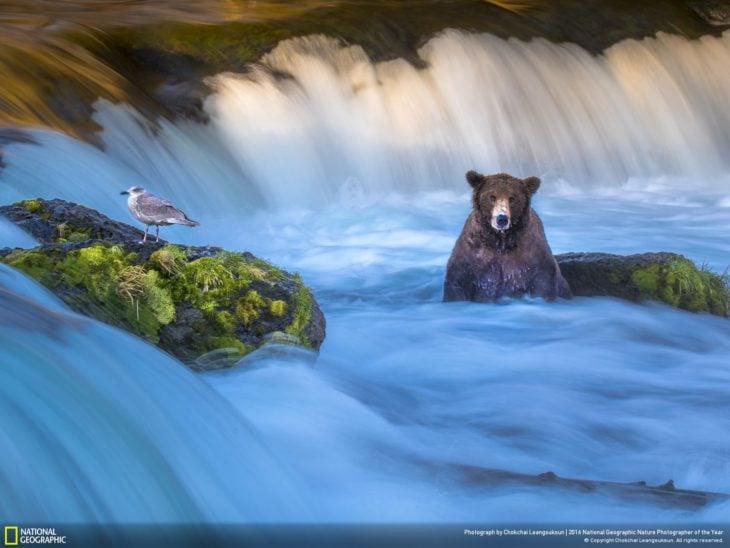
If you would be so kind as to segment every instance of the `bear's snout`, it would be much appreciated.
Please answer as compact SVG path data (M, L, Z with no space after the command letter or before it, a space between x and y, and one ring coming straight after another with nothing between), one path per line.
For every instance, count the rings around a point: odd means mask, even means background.
M500 198L495 200L492 211L491 224L493 228L498 231L504 231L510 228L511 222L511 215L509 199Z

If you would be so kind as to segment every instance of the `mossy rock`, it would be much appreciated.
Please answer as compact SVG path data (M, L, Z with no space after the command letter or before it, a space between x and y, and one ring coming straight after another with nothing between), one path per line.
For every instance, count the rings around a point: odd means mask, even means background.
M285 332L302 346L318 350L325 337L325 319L315 299L300 278L247 253L238 253L212 247L179 246L163 242L140 244L141 231L110 219L94 210L64 201L33 199L0 208L0 213L39 239L41 245L33 249L0 250L0 261L21 270L50 289L74 310L141 336L195 368L202 364L231 365L246 354L264 344L271 333ZM217 359L199 361L200 356L216 352ZM72 240L69 234L81 234Z
M665 252L624 256L601 253L569 253L556 256L562 273L576 296L611 296L633 301L658 300L675 307L695 312L706 312L727 318L730 306L730 291L727 274L717 274L702 266L698 267L691 261L681 255Z

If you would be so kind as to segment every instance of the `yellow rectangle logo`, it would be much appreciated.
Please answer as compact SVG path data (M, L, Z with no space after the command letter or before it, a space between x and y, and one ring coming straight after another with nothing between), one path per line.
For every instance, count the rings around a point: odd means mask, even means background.
M18 546L18 526L4 526L4 546Z

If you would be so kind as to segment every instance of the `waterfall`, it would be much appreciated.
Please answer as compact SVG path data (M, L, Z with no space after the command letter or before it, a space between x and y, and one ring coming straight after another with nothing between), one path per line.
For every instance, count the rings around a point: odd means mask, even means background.
M284 42L247 75L221 75L213 80L217 91L205 105L229 150L257 185L276 203L325 200L354 184L368 191L464 188L463 173L472 167L487 172L506 171L525 176L533 174L585 188L623 184L629 179L662 176L684 177L710 183L730 169L730 70L730 34L692 42L679 37L662 35L654 39L622 42L596 57L572 44L554 44L542 39L526 42L448 31L430 41L418 52L427 68L418 69L401 60L372 64L359 46L343 47L326 37L310 37Z
M542 176L544 189L603 190L628 184L646 186L660 178L717 191L730 188L730 105L730 33L693 41L666 35L640 41L623 41L595 57L577 46L538 39L528 42L448 31L430 40L419 52L424 68L417 68L400 59L373 64L359 46L346 46L320 35L284 41L245 74L220 74L209 81L215 91L205 102L210 124L161 121L154 130L129 106L97 102L95 119L102 127L103 151L51 132L36 132L34 138L41 146L18 143L8 147L1 194L12 200L33 194L71 197L112 213L121 213L121 206L110 197L118 190L138 183L176 200L182 206L206 205L220 214L236 214L262 207L311 207L343 198L351 200L393 192L410 193L422 190L466 190L463 174L467 169Z

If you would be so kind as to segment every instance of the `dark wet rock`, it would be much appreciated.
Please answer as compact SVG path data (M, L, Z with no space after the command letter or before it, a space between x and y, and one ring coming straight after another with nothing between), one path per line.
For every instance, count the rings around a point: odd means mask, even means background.
M712 25L717 26L730 26L730 2L724 1L695 1L687 3L703 20Z
M698 267L691 261L681 255L667 252L659 252L625 256L602 253L568 253L555 256L561 271L576 296L609 296L637 302L644 300L658 300L679 308L696 312L706 312L727 317L730 304L730 289L727 284L727 277L714 273L703 267Z
M298 339L294 336L282 331L276 331L267 334L264 338L268 343L283 345L298 345Z
M210 88L201 80L186 80L180 81L176 78L172 78L158 88L155 93L155 97L160 103L165 105L174 115L191 120L203 124L209 122L209 114L203 109L204 100L210 92Z
M141 336L180 359L195 369L207 370L231 365L248 353L266 343L277 333L285 334L289 342L318 350L325 337L325 318L310 291L296 274L289 273L248 253L231 252L215 247L180 246L165 242L141 244L142 231L112 219L90 208L61 200L32 199L0 208L0 213L35 237L41 245L33 249L0 249L0 261L15 267L45 285L74 310Z
M433 473L447 473L455 476L465 484L476 489L503 487L513 488L526 486L584 493L593 493L611 496L624 501L641 502L666 508L694 510L713 504L730 502L730 494L676 488L672 480L657 486L650 486L644 481L626 483L585 479L563 478L551 472L534 475L453 463L444 463L439 465L429 464L425 466Z
M557 475L553 472L552 471L549 471L542 473L537 476L537 479L541 481L553 481L557 479Z
M143 239L143 232L135 227L114 220L88 207L58 199L47 200L37 199L30 199L14 204L0 207L0 214L27 232L42 244L80 242L92 239L110 241L116 243L126 244Z

